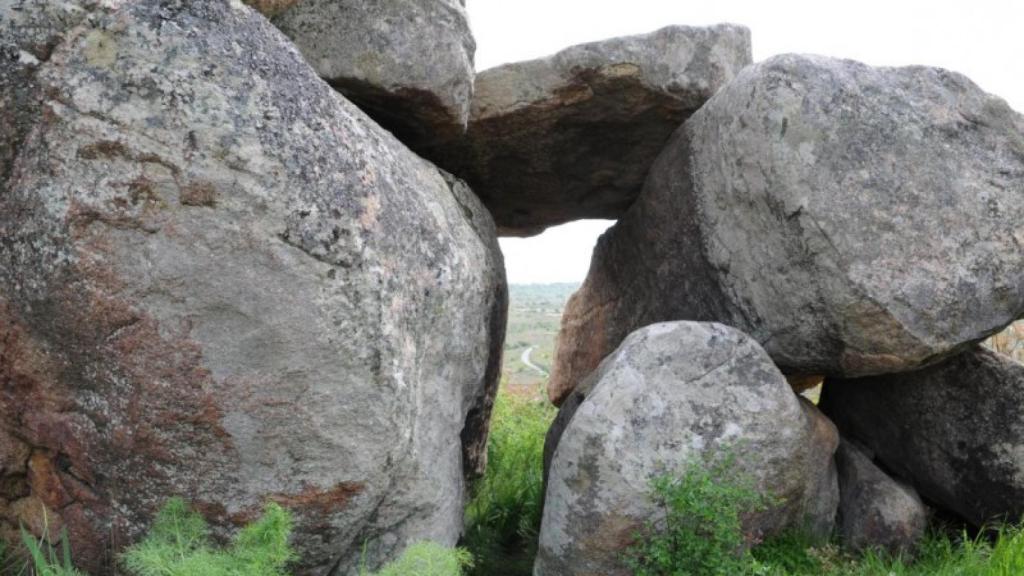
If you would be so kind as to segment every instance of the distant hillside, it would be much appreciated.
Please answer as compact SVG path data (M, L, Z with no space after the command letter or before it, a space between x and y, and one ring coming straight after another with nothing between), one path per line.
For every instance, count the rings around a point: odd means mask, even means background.
M544 371L550 371L555 343L563 310L568 299L578 287L580 283L552 283L548 284L513 284L509 286L510 301L508 330L506 337L503 365L503 383L527 393L539 388L547 381L545 376L522 361L524 352L530 349L529 360Z

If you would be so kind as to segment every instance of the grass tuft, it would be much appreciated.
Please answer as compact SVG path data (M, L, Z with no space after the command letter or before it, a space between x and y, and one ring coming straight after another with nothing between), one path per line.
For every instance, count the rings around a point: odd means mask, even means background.
M295 557L288 543L292 527L290 514L275 503L268 504L262 517L241 530L230 547L216 550L210 544L207 524L199 514L188 507L183 500L175 498L169 501L158 514L149 535L143 541L128 549L120 558L125 569L134 576L286 576L285 566Z
M84 576L72 564L70 547L66 531L62 530L58 543L59 549L42 538L37 540L26 530L22 527L20 531L22 542L28 554L29 560L22 572L36 576ZM43 533L49 533L48 528Z
M473 557L467 550L459 548L449 549L432 542L424 541L409 546L397 560L372 575L362 571L363 576L462 576L464 570L473 567Z

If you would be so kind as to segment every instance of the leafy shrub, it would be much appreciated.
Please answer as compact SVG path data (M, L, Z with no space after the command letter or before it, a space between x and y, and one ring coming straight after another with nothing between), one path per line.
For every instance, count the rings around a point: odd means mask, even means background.
M627 551L626 561L637 576L732 576L749 573L755 565L742 531L742 519L744 515L764 508L769 502L753 488L752 482L736 474L733 456L727 455L712 461L695 460L685 466L679 474L659 476L652 481L652 498L660 511L659 520L648 523L643 532L636 535L636 543Z
M221 550L213 548L209 540L208 527L202 516L192 510L180 499L171 499L160 511L148 536L123 554L121 561L126 570L134 576L286 576L285 567L294 557L288 541L292 526L290 514L275 503L269 504L260 519L242 529L229 548Z
M471 503L467 506L465 543L477 559L476 574L491 576L516 573L530 573L540 525L543 500L543 448L546 433L557 411L544 397L532 398L517 396L502 390L497 397L492 417L488 451L487 473L473 486Z
M399 559L373 574L369 574L364 571L360 572L364 576L462 576L463 570L473 565L473 557L469 552L462 548L449 549L432 542L426 541L411 545L403 553Z

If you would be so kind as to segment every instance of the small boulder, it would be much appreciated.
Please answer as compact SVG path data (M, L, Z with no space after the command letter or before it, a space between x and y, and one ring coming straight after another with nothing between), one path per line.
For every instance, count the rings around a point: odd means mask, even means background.
M549 435L550 465L535 576L611 575L626 574L621 557L635 533L656 516L649 485L656 476L674 472L698 456L712 455L723 449L736 449L737 474L749 475L760 492L779 498L777 504L746 519L744 530L752 540L792 527L806 527L820 537L830 534L839 498L833 456L839 438L833 425L809 403L800 401L760 346L743 333L719 324L679 322L650 325L631 334L592 376L576 402L570 402L556 424L562 432Z
M523 236L539 233L546 227L584 218L616 218L622 215L641 190L646 173L672 132L738 71L751 62L750 34L746 28L730 25L707 27L670 26L649 34L618 38L570 47L550 57L500 66L478 74L468 132L464 140L439 139L424 155L468 181L494 215L501 234Z
M651 170L644 191L632 208L597 244L587 280L567 306L548 392L558 402L636 327L672 320L719 321L739 328L759 341L786 374L855 377L911 370L956 353L998 331L1024 312L1024 235L1019 224L1024 218L1024 117L959 74L927 67L873 68L853 61L783 54L747 68L723 88L676 133Z
M851 550L859 552L871 549L881 550L891 554L913 554L928 525L929 510L912 487L891 477L875 465L863 451L849 441L842 440L836 453L840 498L837 528L843 544Z
M424 143L437 137L454 138L465 132L473 92L475 41L471 33L463 0L405 0L389 1L345 0L248 0L292 40L319 75L413 149L420 151Z
M823 387L821 409L836 423L843 436L865 445L885 467L912 483L919 493L937 506L953 512L978 526L992 520L1019 520L1024 514L1024 390L1024 365L984 348L978 348L916 372L850 380L829 379Z

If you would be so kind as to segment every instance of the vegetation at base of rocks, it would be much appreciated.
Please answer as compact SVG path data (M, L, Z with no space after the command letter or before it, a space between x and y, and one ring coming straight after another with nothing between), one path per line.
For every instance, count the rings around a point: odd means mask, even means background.
M288 511L276 504L268 504L261 518L243 528L228 548L215 549L210 542L208 526L202 516L193 510L180 498L170 500L159 512L148 535L121 555L121 565L129 576L288 576L287 565L296 558L289 542L293 522ZM473 566L473 556L463 548L449 549L432 542L421 542L409 546L398 559L374 573L362 569L361 576L461 576ZM85 576L73 566L71 550L66 533L62 532L56 546L45 539L35 539L23 528L21 533L27 561L19 563L0 546L0 574L16 576Z
M993 527L975 536L933 532L922 542L915 556L902 555L894 556L878 551L855 555L845 553L834 543L821 545L802 532L791 531L751 547L742 534L742 518L770 503L752 488L751 484L732 470L732 456L707 464L698 461L685 467L680 474L658 477L652 483L652 497L663 511L663 519L647 526L629 550L626 561L636 576L1024 576L1024 527L1005 525Z
M743 574L754 561L749 549L752 543L745 540L742 529L743 516L762 510L770 503L770 499L757 491L750 479L736 473L734 452L728 451L716 458L695 460L685 465L679 473L659 476L651 482L652 498L659 510L659 518L647 524L627 553L626 562L637 576L710 576Z
M895 556L871 551L859 556L852 556L842 553L836 544L819 547L810 546L799 538L784 537L761 545L752 552L756 562L744 573L756 576L1012 576L1024 574L1024 529L1014 526L999 526L986 531L974 538L962 533L956 535L934 532L923 540L915 557Z
M497 397L493 413L488 449L488 465L486 473L473 487L472 499L466 510L465 544L478 560L473 574L495 576L506 574L529 574L532 566L540 524L543 499L543 452L545 435L557 411L542 395L525 396L509 393L504 385Z
M66 532L62 530L56 547L42 539L37 540L22 527L21 532L22 542L28 555L28 561L18 574L29 574L33 576L84 576L72 564L70 547ZM6 562L2 562L3 558L2 550L0 550L0 565L6 565ZM43 531L49 533L48 529Z
M122 566L133 576L286 576L286 565L296 557L288 542L292 527L291 515L277 504L268 504L262 517L242 529L228 548L216 549L210 543L208 526L202 516L193 510L181 499L171 499L159 513L149 534L144 540L128 549L121 557Z
M751 550L752 562L747 571L754 574L773 575L773 576L823 574L828 573L840 557L839 548L833 544L821 545L803 531L792 530L768 540Z
M473 557L470 552L462 548L449 549L432 542L426 541L410 545L397 560L383 568L379 571L371 574L364 569L359 573L363 576L462 576L466 570L473 566Z

